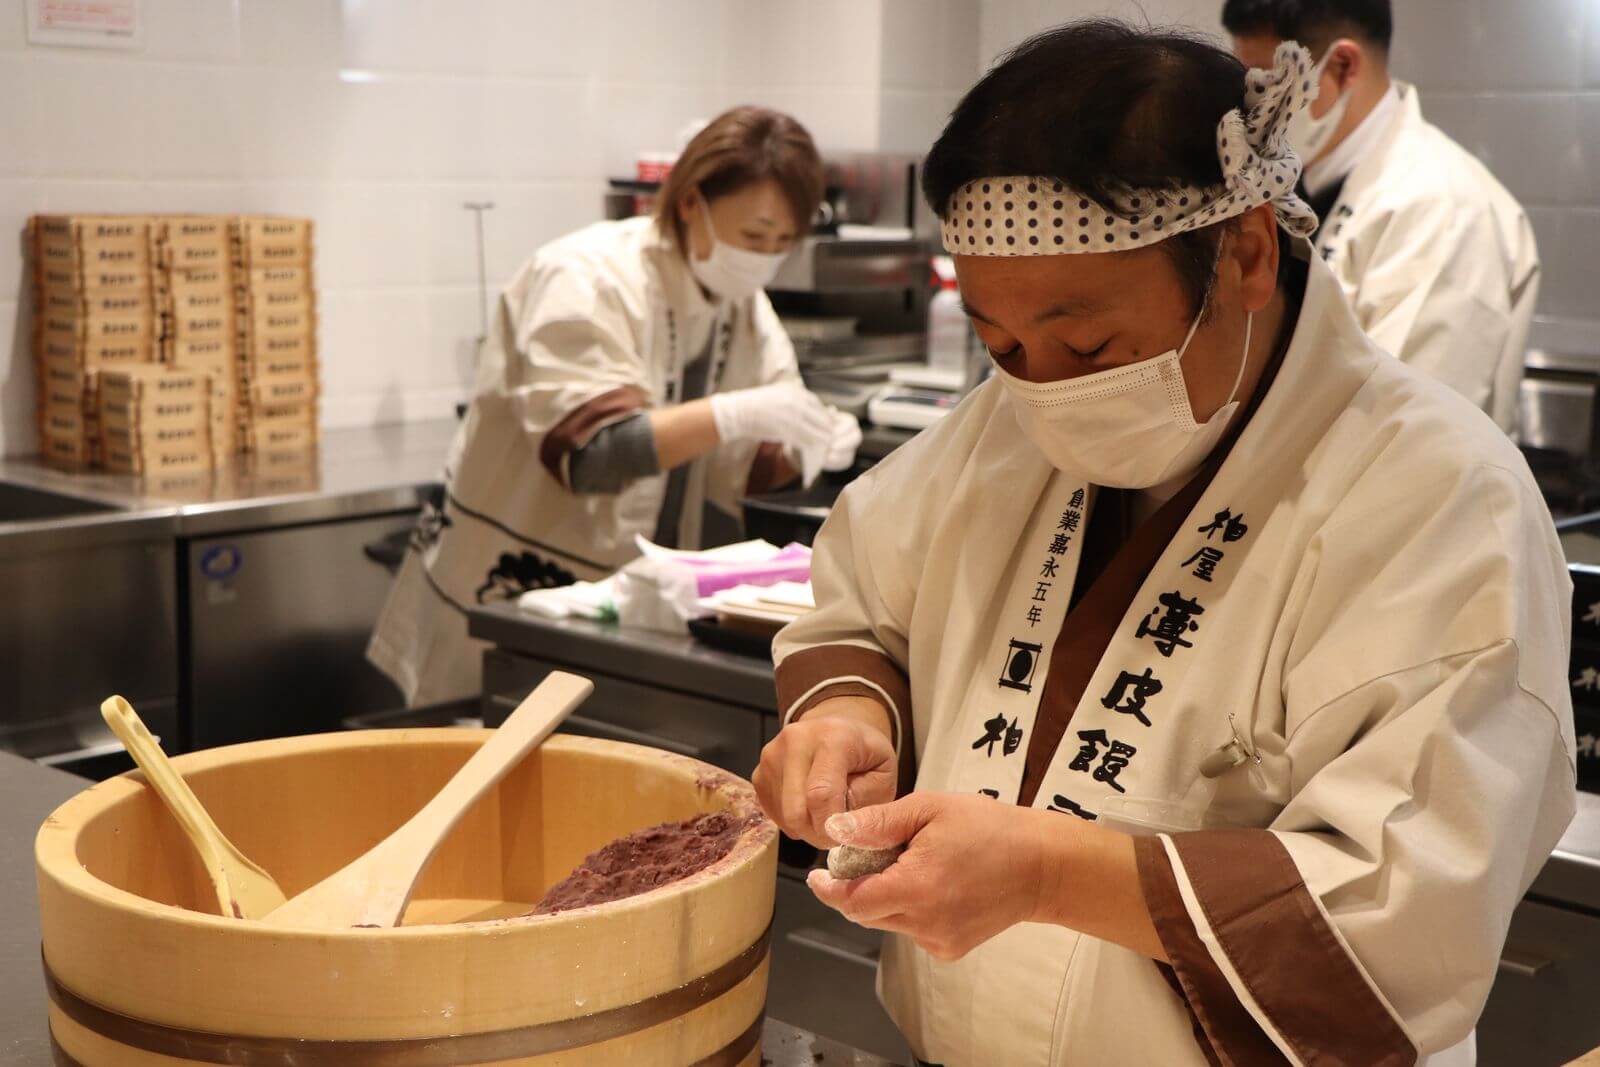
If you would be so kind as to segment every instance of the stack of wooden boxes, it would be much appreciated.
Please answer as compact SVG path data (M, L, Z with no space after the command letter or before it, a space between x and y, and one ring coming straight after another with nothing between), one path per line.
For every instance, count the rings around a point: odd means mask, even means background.
M98 372L105 367L147 364L158 356L159 324L155 301L152 222L143 216L40 215L30 220L29 235L33 263L34 343L38 388L38 419L41 452L51 460L71 467L99 463L101 434L96 393Z
M210 441L210 375L203 371L178 369L163 365L105 367L99 374L99 385L104 464L108 470L144 475L168 475L208 470L214 465Z
M238 449L238 367L230 219L226 216L175 216L160 219L157 228L158 256L158 296L163 315L163 360L177 368L205 373L208 379L209 448L218 466Z
M232 245L238 319L239 419L239 447L261 459L308 453L317 441L318 370L313 272L313 228L307 219L244 216L232 221Z
M254 453L256 467L288 469L308 462L317 439L318 372L312 226L309 220L260 216L40 216L30 219L29 243L33 269L40 447L46 457L58 463L146 473L187 473L221 465L235 452ZM105 372L116 371L109 393L99 386Z

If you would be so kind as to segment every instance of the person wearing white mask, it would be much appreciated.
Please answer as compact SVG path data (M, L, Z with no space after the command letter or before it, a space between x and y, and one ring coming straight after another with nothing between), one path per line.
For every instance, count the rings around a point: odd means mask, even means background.
M806 232L823 194L822 162L807 131L787 114L741 106L714 119L690 140L660 191L654 216L591 225L540 249L504 289L484 356L488 366L448 458L443 509L425 508L368 650L368 657L395 681L412 707L468 697L481 691L481 643L468 639L465 614L473 606L538 588L603 577L637 556L636 537L687 550L737 538L740 497L850 466L861 436L856 419L827 407L803 386L791 344L763 290L795 242Z
M1382 352L1361 330L1333 273L1306 241L1316 218L1294 191L1300 168L1285 132L1311 93L1312 56L1292 43L1257 73L1199 37L1099 20L1068 24L1022 43L964 96L928 156L923 181L971 319L997 370L952 413L846 489L817 537L812 569L817 611L789 624L774 645L782 725L754 776L763 807L785 832L818 845L904 850L883 872L849 880L813 871L812 891L855 922L884 931L880 995L920 1061L946 1067L1254 1063L1466 1064L1514 907L1570 821L1575 805L1573 725L1566 674L1571 586L1549 514L1517 448L1462 397Z
M1423 118L1416 88L1391 78L1388 65L1393 26L1390 0L1226 0L1221 15L1238 57L1252 67L1268 68L1278 43L1297 40L1318 57L1315 99L1290 132L1303 163L1306 197L1322 221L1315 244L1352 301L1359 322L1379 347L1448 384L1491 415L1503 431L1516 433L1527 340L1539 290L1540 262L1532 227L1522 207L1476 158Z

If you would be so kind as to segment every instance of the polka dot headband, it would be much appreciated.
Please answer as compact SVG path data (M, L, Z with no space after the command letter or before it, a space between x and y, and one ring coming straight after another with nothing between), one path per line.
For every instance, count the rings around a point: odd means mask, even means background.
M1288 143L1287 131L1291 118L1310 103L1314 87L1311 54L1294 42L1285 42L1276 49L1273 69L1248 73L1243 108L1230 111L1218 122L1216 137L1224 181L1217 186L1128 191L1111 207L1076 192L1052 178L1036 176L987 177L967 183L951 195L941 228L944 249L953 255L1026 256L1130 250L1154 244L1176 234L1209 226L1271 202L1281 226L1296 236L1310 236L1318 226L1314 212L1294 191L1303 164Z

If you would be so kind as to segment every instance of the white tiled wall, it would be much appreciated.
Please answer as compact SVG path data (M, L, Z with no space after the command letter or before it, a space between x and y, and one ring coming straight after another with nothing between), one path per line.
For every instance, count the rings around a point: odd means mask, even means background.
M605 177L630 171L637 150L672 148L677 129L735 103L760 102L796 113L826 149L921 148L976 67L976 0L249 0L144 0L146 42L138 53L31 47L25 42L24 0L0 0L0 229L8 243L0 249L0 447L9 454L33 449L33 378L26 337L20 232L27 214L40 211L265 211L308 215L317 220L325 421L335 426L448 413L470 379L471 343L479 328L472 224L464 200L493 200L487 227L488 278L497 287L538 244L598 217ZM886 34L928 54L908 66Z
M146 47L135 53L28 47L24 32L24 0L0 0L0 228L9 243L0 248L0 449L31 449L33 388L26 341L20 227L31 211L273 211L310 215L318 221L326 421L341 424L446 413L465 387L478 317L469 200L494 200L487 236L490 285L499 285L537 244L598 217L605 176L628 171L638 149L670 149L682 124L742 101L793 111L828 149L922 152L963 90L1005 48L1044 26L1091 13L1190 25L1220 36L1219 0L144 0ZM1546 269L1538 341L1559 349L1600 351L1600 315L1591 284L1600 249L1600 0L1397 0L1396 71L1421 85L1428 114L1486 160L1528 206L1540 236Z
M1221 38L1220 14L1223 0L978 0L981 11L980 49L983 64L986 68L1004 51L1036 32L1076 18L1107 16L1126 20L1136 24L1189 26Z
M880 147L889 152L924 153L941 130L951 110L974 79L980 64L981 7L975 0L884 0L882 88L880 111Z
M1536 228L1544 271L1533 343L1553 350L1600 356L1600 296L1594 282L1600 270L1600 0L1396 0L1396 43L1391 65L1397 76L1418 84L1425 116L1478 155L1525 206Z

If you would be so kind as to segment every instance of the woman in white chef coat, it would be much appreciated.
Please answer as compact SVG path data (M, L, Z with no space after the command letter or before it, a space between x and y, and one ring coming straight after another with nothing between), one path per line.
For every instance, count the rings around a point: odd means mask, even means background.
M961 101L928 158L924 179L970 315L998 370L954 412L847 489L819 536L813 565L817 612L789 626L775 649L784 728L763 753L756 787L784 831L821 845L908 846L886 872L847 882L814 871L813 891L852 920L886 931L881 996L921 1061L955 1065L1472 1062L1471 1034L1493 978L1512 909L1567 825L1574 807L1573 739L1566 671L1570 586L1550 518L1521 456L1485 415L1448 389L1381 353L1361 331L1334 277L1305 242L1315 218L1292 191L1300 168L1283 132L1312 89L1310 56L1289 44L1259 73L1196 38L1099 21L1066 25L1019 46Z
M856 421L825 406L802 386L792 347L763 291L791 247L807 230L823 193L822 163L807 131L792 118L771 110L742 106L717 117L689 142L660 192L654 217L594 224L541 248L503 291L489 344L490 382L474 400L451 451L443 509L425 509L367 653L418 706L479 693L481 644L467 638L466 610L531 589L600 578L635 557L638 534L669 547L698 548L713 534L702 527L707 516L737 533L738 497L850 464L861 435Z

